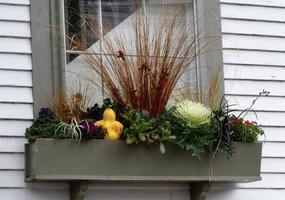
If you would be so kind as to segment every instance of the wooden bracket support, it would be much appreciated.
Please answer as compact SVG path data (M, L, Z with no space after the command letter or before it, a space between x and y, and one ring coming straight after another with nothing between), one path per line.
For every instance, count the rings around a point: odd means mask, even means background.
M69 191L70 189L70 200L84 200L86 191L87 191L88 185L88 181L72 181L74 182L70 182Z
M210 183L208 182L204 182L205 181L201 182L192 182L190 185L190 199L193 200L206 200L206 198L207 194L210 189Z

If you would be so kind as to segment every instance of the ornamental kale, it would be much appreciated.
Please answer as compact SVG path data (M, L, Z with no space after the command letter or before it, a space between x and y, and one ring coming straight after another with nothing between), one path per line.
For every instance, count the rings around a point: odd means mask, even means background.
M52 138L61 139L70 138L71 136L71 132L65 131L66 132L60 131L57 132L59 133L55 135L58 125L60 122L59 118L57 117L53 111L48 108L42 108L37 119L33 121L33 122L32 126L26 129L25 137L27 138L29 142L33 142L36 138Z
M193 156L196 156L198 158L202 158L202 157L212 145L212 144L215 140L214 135L216 129L216 125L215 121L211 120L205 123L195 124L195 126L194 126L190 124L184 119L177 117L175 107L173 107L167 111L162 117L161 120L168 121L170 122L171 126L171 132L173 136L174 134L175 139L171 142L177 145L181 148L185 150L189 150L192 151Z
M210 122L211 112L210 108L209 108L202 104L201 103L188 100L184 100L176 104L172 111L175 116L179 118L185 122L190 126L196 126L202 124L208 123Z

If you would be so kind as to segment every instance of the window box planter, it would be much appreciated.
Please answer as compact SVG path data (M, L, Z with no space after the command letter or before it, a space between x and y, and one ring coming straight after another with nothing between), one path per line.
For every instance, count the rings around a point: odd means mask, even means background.
M161 154L157 148L147 148L142 145L128 145L123 141L90 140L78 142L69 140L38 139L34 144L26 144L25 148L26 172L25 179L27 182L40 181L65 181L70 182L70 193L71 199L84 199L84 192L87 188L87 181L116 181L173 182L187 182L191 183L191 200L202 199L209 187L209 182L248 182L260 180L260 168L262 143L235 143L235 153L228 159L224 153L218 153L214 159L212 159L213 155L206 156L203 160L199 160L191 155L191 153L171 146L167 147L167 154Z

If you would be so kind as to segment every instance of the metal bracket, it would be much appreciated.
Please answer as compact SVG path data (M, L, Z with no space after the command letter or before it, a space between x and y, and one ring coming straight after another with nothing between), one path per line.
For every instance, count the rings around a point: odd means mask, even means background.
M88 187L88 181L73 181L75 182L70 182L69 191L70 189L70 200L84 200L86 191L87 191Z
M190 199L193 200L206 200L206 198L207 194L210 189L210 183L208 182L204 182L205 181L201 182L192 182L190 185Z

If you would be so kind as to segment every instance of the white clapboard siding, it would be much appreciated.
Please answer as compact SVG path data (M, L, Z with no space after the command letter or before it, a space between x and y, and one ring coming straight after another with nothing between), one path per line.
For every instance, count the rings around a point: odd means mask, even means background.
M0 152L9 153L24 153L24 145L26 141L24 137L0 137L0 144L1 144L0 148Z
M9 69L26 70L31 70L32 68L32 66L31 55L10 54L7 53L1 53L0 56L0 69Z
M223 19L222 22L222 32L225 33L242 34L263 35L271 36L284 37L285 35L285 27L283 23L264 22L262 21L249 21L239 20Z
M4 200L69 200L69 194L67 189L59 189L35 188L31 189L19 188L14 189L12 188L0 188L0 197Z
M8 153L0 153L0 170L24 170L24 154L22 153L17 153L19 154L13 153L14 154Z
M23 138L26 128L29 127L32 123L32 121L26 120L18 121L20 120L1 120L0 118L0 136L22 136Z
M262 161L261 166L261 170L262 172L273 173L271 172L278 173L285 173L285 159L281 158L263 158Z
M285 159L285 143L281 142L266 142L264 143L263 144L263 149L262 156L265 157L281 157Z
M281 80L285 81L285 66L283 67L262 66L246 65L226 65L228 64L224 65L224 77L228 79L238 79L267 80Z
M96 184L93 186L91 185L87 191L85 199L88 200L138 200L156 200L161 199L165 200L180 199L184 200L189 199L189 189L187 184L184 186L169 185L155 186L154 188L152 183L147 187L143 184L137 185L139 184L117 184L111 187L110 184ZM59 188L43 187L43 183L40 187L33 185L32 187L31 184L29 189L21 188L14 190L6 188L0 189L0 196L5 198L5 200L13 200L17 199L26 200L38 199L43 200L69 200L69 195L67 187L57 187ZM59 186L61 184L55 184L55 186Z
M223 19L222 24L225 71L225 85L227 97L231 102L239 103L235 108L244 109L260 91L264 89L271 91L270 97L262 97L255 106L259 118L258 122L264 126L266 138L261 137L260 140L265 141L263 145L261 172L263 180L255 183L241 184L214 184L206 200L219 200L223 199L238 200L248 199L255 200L282 200L285 194L285 133L285 108L282 103L285 98L285 80L284 76L285 56L283 44L285 35L285 2L281 0L221 0L223 2L221 6ZM68 185L60 183L36 183L28 184L24 182L24 133L26 128L30 125L33 118L32 79L32 66L31 57L29 0L0 0L0 40L0 78L0 199L11 200L19 199L24 200L68 200ZM92 183L86 195L87 200L95 199L99 200L140 200L147 199L180 200L189 199L189 185L137 184L104 184ZM250 113L248 117L255 120L254 115Z
M233 35L223 34L223 48L243 49L256 50L278 51L284 51L285 53L285 48L284 44L285 42L285 38L281 38L263 37L259 36L253 37L249 35L248 36L244 35Z
M32 122L33 116L32 76L31 47L30 15L29 0L0 0L0 199L11 200L19 199L24 200L35 200L39 199L46 200L60 200L69 199L67 184L28 184L24 183L24 144L26 141L24 135L26 128L30 126Z
M250 112L246 115L245 119L253 121L258 121L258 125L259 124L263 126L270 126L284 127L285 116L284 112L275 111L271 111L265 112L258 111L254 112ZM233 112L233 114L238 115L240 114L240 111L236 112ZM258 118L255 117L257 116Z
M285 191L285 119L285 50L284 44L285 42L285 1L281 0L221 0L222 28L222 33L224 53L224 67L225 89L226 97L230 104L235 104L232 108L241 110L249 107L260 91L264 89L270 92L270 95L266 97L260 97L253 107L258 117L258 120L252 111L245 118L256 121L263 126L266 135L259 137L259 141L264 141L263 145L261 170L262 172L262 181L250 183L226 184L214 184L208 197L208 200L218 200L223 199L240 200L244 199L259 200L279 200L284 199Z
M0 36L20 37L30 37L31 35L30 27L30 23L26 22L22 22L0 21L0 27L6 27L0 29Z
M245 19L250 19L268 21L285 22L285 9L283 8L260 7L255 7L253 12L252 6L238 5L221 4L221 12L222 17L226 18Z
M257 101L254 104L252 108L253 109L257 111L259 110L268 111L285 111L285 108L284 97L272 97L268 96L266 97L259 97ZM239 96L227 96L227 100L228 100L230 105L234 105L232 107L232 109L245 109L249 108L249 107L256 98L257 97Z
M17 21L30 21L30 15L29 6L17 5L10 5L0 4L0 20Z
M33 97L32 88L26 87L28 88L22 87L0 87L0 102L9 102L26 103L33 103Z
M0 0L0 3L14 4L21 5L30 5L30 0Z
M285 64L285 53L281 52L263 52L259 51L239 50L223 50L224 57L224 61L225 63L238 64L252 64L265 65L284 66Z
M257 6L259 5L263 6L280 7L285 7L285 1L283 0L221 0L222 3L227 3L238 4L253 5Z
M33 119L33 105L31 104L20 104L4 103L0 103L0 119L18 119L29 120Z
M285 95L284 90L285 86L285 82L264 81L244 80L225 80L225 90L227 94L235 94L240 95L238 94L247 95L258 95L263 89L269 91L271 96L272 95L279 96L283 96Z
M251 188L270 189L283 189L285 186L285 174L279 173L281 174L275 173L263 173L261 174L262 180L254 182L246 183L216 183L212 185L212 189L223 188L229 188L227 189L236 188L246 188L250 189ZM256 194L256 199L258 195L259 194Z
M285 127L263 127L263 129L265 133L265 135L260 137L260 140L265 141L272 141L279 142L277 141L285 142Z
M148 190L144 189L145 190L135 188L135 189L130 188L130 187L122 189L110 189L107 187L103 188L99 188L89 189L86 194L85 199L88 200L144 200L146 199L151 200L155 200L162 199L164 200L181 199L185 200L190 198L187 189L179 191L167 190L160 190L149 188ZM69 200L69 194L67 189L45 189L45 188L27 189L21 188L16 190L10 189L0 189L0 195L3 199L8 200L14 200L18 199L25 200Z
M15 53L31 53L31 44L30 39L14 38L0 37L0 52Z
M0 70L0 85L5 86L22 86L31 87L32 85L32 72L30 71L22 71L4 70Z
M5 171L0 171L0 188L23 188L27 187L31 189L46 188L46 189L50 188L54 188L63 189L68 188L66 183L56 183L58 184L52 183L25 183L24 180L25 175L23 170L9 170Z
M283 189L266 189L268 190L260 189L211 189L208 196L207 200L282 200L282 199L285 195L285 190Z

